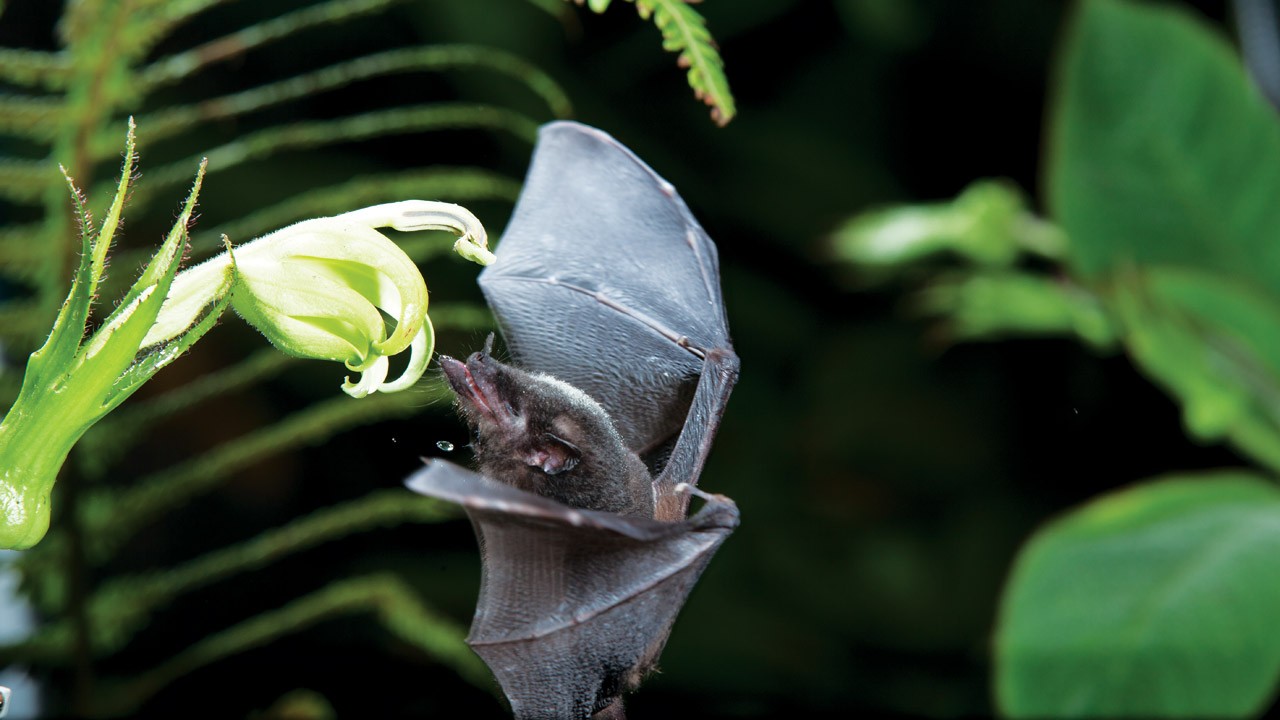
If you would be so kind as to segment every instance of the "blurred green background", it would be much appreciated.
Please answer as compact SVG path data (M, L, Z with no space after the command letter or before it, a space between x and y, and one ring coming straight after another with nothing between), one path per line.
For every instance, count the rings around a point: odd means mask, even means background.
M698 5L721 49L740 115L721 130L695 100L653 26L620 1L601 16L573 6L515 0L410 0L234 57L148 99L150 109L213 97L386 48L458 41L495 47L527 59L564 86L576 119L611 132L675 185L718 245L730 325L743 369L701 487L736 499L744 522L719 553L679 619L658 673L627 704L634 717L832 715L861 710L908 715L990 715L992 633L1000 590L1017 549L1044 520L1103 491L1159 473L1243 464L1231 451L1185 438L1176 405L1118 352L1097 355L1073 341L1041 339L953 344L945 326L912 312L924 274L879 284L834 256L831 237L845 219L882 205L952 199L976 178L1005 178L1040 198L1045 104L1053 82L1053 58L1074 3L1045 0L710 0ZM504 716L493 695L396 639L367 612L327 620L187 674L153 696L140 711L149 718L208 713L241 718L298 687L319 692L342 718L461 712L476 718ZM345 577L384 570L406 577L425 602L465 625L473 608L479 566L469 525L461 521L360 532L184 596L156 615L124 650L89 667L34 663L58 712L83 672L114 678L142 672L208 634ZM137 536L87 581L171 565L378 488L394 488L440 440L465 445L465 431L446 403L423 396L419 411L258 463ZM199 227L215 227L294 194L354 176L442 165L473 165L519 180L532 146L512 133L463 128L405 133L280 154L209 176L201 200ZM377 78L153 143L139 121L143 189L149 172L264 127L441 99L494 104L550 121L548 108L519 83L478 70ZM251 390L224 395L155 429L111 477L142 476L335 392L343 372L330 364L311 362ZM138 395L151 398L262 348L259 337L229 319ZM308 4L299 0L266 0L214 6L149 52L157 58ZM8 0L0 17L0 47L53 50L60 2ZM434 302L479 299L472 266L444 257L423 265ZM133 247L160 239L182 186L172 186L159 207L127 224ZM441 330L437 350L456 356L479 347L485 329ZM497 239L511 207L510 198L467 201ZM1176 2L1216 25L1227 26L1225 2ZM29 142L0 137L0 154L41 158ZM3 203L6 223L37 217L28 207Z

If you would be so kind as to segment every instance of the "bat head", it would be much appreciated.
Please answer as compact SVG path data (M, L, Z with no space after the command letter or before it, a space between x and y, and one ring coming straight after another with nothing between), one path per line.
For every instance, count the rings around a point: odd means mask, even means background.
M549 375L530 373L496 361L486 350L473 354L464 362L441 354L439 361L447 380L457 395L458 409L473 431L473 448L480 471L490 478L576 507L653 517L653 482L640 459L626 446L605 409L584 392Z

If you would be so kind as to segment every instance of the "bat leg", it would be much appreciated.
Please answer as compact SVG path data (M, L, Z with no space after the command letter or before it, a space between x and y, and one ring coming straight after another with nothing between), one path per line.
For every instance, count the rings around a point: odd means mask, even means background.
M590 720L626 720L622 697L618 696L610 705L594 714Z

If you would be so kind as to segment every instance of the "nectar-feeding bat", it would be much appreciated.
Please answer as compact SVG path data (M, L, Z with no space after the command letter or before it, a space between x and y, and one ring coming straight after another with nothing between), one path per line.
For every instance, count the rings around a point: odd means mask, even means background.
M458 399L459 408L474 432L473 448L480 473L486 477L572 506L634 517L653 517L655 495L652 477L638 455L626 446L607 412L586 393L547 374L526 372L499 362L491 356L492 334L483 351L472 354L465 363L444 355L438 360Z
M657 661L680 607L717 548L739 523L733 501L695 489L738 372L721 297L716 248L671 185L609 135L578 123L556 122L543 127L515 213L480 281L515 365L498 364L487 348L464 361L440 359L464 416L474 429L479 474L437 459L405 481L418 492L459 503L466 509L481 543L482 588L468 642L493 671L517 718L622 718L621 699ZM691 494L705 500L697 514L685 517Z

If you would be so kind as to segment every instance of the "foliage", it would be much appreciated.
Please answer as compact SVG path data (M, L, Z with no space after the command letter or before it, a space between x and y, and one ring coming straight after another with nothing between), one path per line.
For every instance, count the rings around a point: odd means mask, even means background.
M165 214L154 209L169 187L186 182L199 157L207 157L211 185L221 184L223 202L205 200L205 222L189 243L197 258L218 251L223 233L238 243L294 221L417 196L509 205L519 188L512 175L478 167L440 165L383 173L348 151L350 170L302 172L308 183L271 197L225 199L238 171L283 178L272 165L292 153L371 148L451 132L487 133L495 146L515 140L526 154L539 122L572 113L567 95L548 74L513 52L474 44L432 44L290 58L277 49L357 27L368 19L397 11L398 0L319 0L272 17L225 0L93 0L68 4L58 26L59 50L0 48L0 153L0 201L9 224L0 229L0 346L9 357L25 357L52 321L75 253L62 178L52 171L58 160L98 198L111 196L92 186L94 177L116 156L119 123L134 114L150 145L167 144L147 166L146 182L134 187L134 154L128 151L125 171L100 232L86 233L79 274L93 280L73 291L75 313L99 296L117 297L130 273L106 274L105 253L114 240L114 266L129 268L150 252L114 232L127 193L131 226L144 228ZM274 353L258 353L199 377L180 379L166 392L129 402L86 432L59 484L59 510L46 541L17 560L25 592L48 619L31 638L0 650L0 659L31 664L42 674L74 679L70 692L56 692L53 712L101 715L132 713L181 675L334 617L371 612L393 637L483 687L487 676L464 645L458 621L426 607L421 588L386 570L340 578L275 610L239 619L152 668L120 661L138 641L155 643L149 626L183 598L359 531L408 523L433 523L450 516L428 501L399 491L367 494L190 558L169 569L140 568L128 557L139 536L200 515L187 506L270 458L320 443L361 426L412 416L444 394L437 379L411 395L313 399L265 425L230 428L220 442L165 467L138 460L155 450L147 435L240 392L279 392L302 367ZM690 83L728 118L734 112L717 55L698 15L680 3L661 3L649 13L690 68ZM449 100L447 91L416 92L424 77L480 72L515 85L500 103ZM390 104L346 104L344 114L305 119L309 103L367 85L393 89ZM466 302L432 304L436 328L481 330L491 324L486 310ZM451 238L397 239L417 264L445 254ZM246 62L285 73L248 88L222 69ZM166 244L164 268L174 269L185 245L190 203ZM194 331L167 341L174 351L148 354L147 377L194 342ZM0 402L18 396L17 373L0 371ZM73 328L50 337L49 344L76 350L82 341ZM220 293L196 330L210 330L226 293ZM136 314L157 291L134 304L137 287L120 305ZM120 324L108 317L94 337L118 336ZM112 388L113 408L136 386Z
M492 261L484 228L471 212L450 203L410 200L373 206L331 217L300 222L251 241L192 268L178 271L206 162L202 160L196 182L169 237L101 327L85 340L95 292L104 273L110 242L120 222L136 159L134 131L131 119L120 183L102 229L94 233L79 189L68 179L82 227L83 249L75 281L44 346L30 356L19 397L0 422L0 497L4 497L0 547L24 549L35 544L45 533L50 519L50 494L62 464L79 437L209 331L229 305L283 352L294 357L343 361L347 369L362 373L360 382L344 381L343 390L357 399L375 392L398 392L413 386L422 377L434 347L434 332L427 314L427 286L412 259L376 229L388 226L400 231L447 230L462 235L453 247L461 255L485 265ZM409 362L400 378L387 382L389 357L410 349Z
M1020 553L1002 609L996 651L1002 662L998 688L1000 705L1010 714L1024 716L1236 717L1259 714L1270 700L1280 668L1280 610L1273 601L1280 588L1280 571L1272 560L1280 549L1280 491L1273 481L1247 472L1221 472L1160 478L1106 495L1044 528Z
M960 338L1040 334L1072 335L1101 350L1122 346L1144 373L1180 401L1185 428L1199 442L1227 441L1265 469L1267 480L1239 473L1160 479L1096 501L1043 529L1023 551L1007 587L998 630L996 692L1002 711L1014 716L1237 715L1260 712L1274 695L1280 676L1280 639L1269 633L1277 581L1266 560L1276 548L1275 474L1280 473L1280 261L1280 123L1224 41L1182 10L1118 0L1084 0L1062 51L1058 90L1052 101L1047 177L1050 217L1069 241L1047 253L1027 236L1028 222L1014 192L980 184L949 205L891 210L859 219L843 228L836 246L843 256L879 271L949 254L961 264L943 272L924 294L926 308L949 319ZM972 201L979 192L996 196L985 205Z
M162 342L146 342L146 336L157 320L178 270L205 167L203 163L179 216L164 243L99 329L86 337L93 301L105 268L108 248L122 219L121 214L135 165L135 141L131 124L120 182L105 220L96 232L79 189L67 178L81 227L82 249L74 281L46 343L29 358L20 393L0 424L0 494L4 496L0 548L28 548L43 538L51 517L50 499L57 473L74 445L87 430L136 391L143 383L179 356L210 329L229 301L235 264L229 264L210 279L210 291L191 318Z
M76 249L56 161L85 183L118 152L114 136L123 115L136 114L143 131L178 142L218 122L239 121L360 82L409 73L472 69L508 76L545 101L554 116L569 112L564 94L546 74L511 53L468 45L406 48L346 58L268 84L184 103L178 86L237 56L386 9L390 0L328 0L273 18L260 18L203 44L175 50L170 36L225 3L95 0L69 4L59 27L63 50L0 50L0 81L25 91L0 96L0 128L12 149L37 156L0 158L0 199L19 222L0 229L0 340L11 355L23 357L51 323L75 250L81 251L73 289L7 420L30 417L23 403L41 403L39 415L49 417L45 391L54 384L67 411L58 413L58 434L43 425L28 429L62 448L58 464L76 438L212 327L228 297L226 282L199 311L196 325L162 342L117 383L154 319L187 245L187 228L197 194L195 188L162 249L95 332L84 337L91 301L118 292L118 278L104 277L107 251L114 242L124 268L142 251L125 248L117 231L127 196L133 222L144 226L160 190L189 176L195 160L179 158L149 171L147 183L132 189L136 172L132 133L120 182L100 227L92 224L89 203L72 187L84 245ZM296 363L258 355L139 403L130 403L91 429L59 487L61 509L45 542L17 560L26 592L50 621L17 645L0 648L0 658L27 663L47 673L77 668L74 692L52 694L55 714L110 715L131 713L179 676L335 616L372 611L391 634L476 683L485 682L480 665L465 647L458 622L426 607L418 590L386 572L342 579L277 609L234 623L159 666L126 674L92 669L112 665L160 609L182 596L362 529L450 518L430 502L403 492L365 495L162 570L118 572L131 541L249 466L300 445L320 443L353 427L417 413L425 400L439 396L438 383L410 397L317 401L263 428L250 428L177 465L129 478L147 435L179 413L214 400L221 394L260 386ZM242 165L257 168L283 152L459 127L511 133L530 141L538 121L504 107L434 103L383 108L313 122L271 122L198 154L208 156L210 178ZM274 204L250 206L228 228L238 241L324 209L323 215L413 196L511 201L516 185L507 177L472 167L438 167L392 175L355 175L332 187L314 186ZM438 326L485 327L486 315L470 306L440 306ZM403 244L417 263L447 251L450 241L436 238ZM220 247L217 230L194 239L197 254ZM7 403L17 392L14 372L5 372L0 397ZM37 493L46 497L58 468L52 467ZM30 545L42 529L15 542Z
M678 66L687 69L687 80L696 97L710 106L713 120L720 126L726 125L736 114L736 107L723 70L723 61L703 18L684 0L627 0L634 3L642 19L652 20L663 36L663 47L668 51L678 53ZM613 0L586 0L588 7L596 13L604 13ZM584 0L576 0L580 5Z

